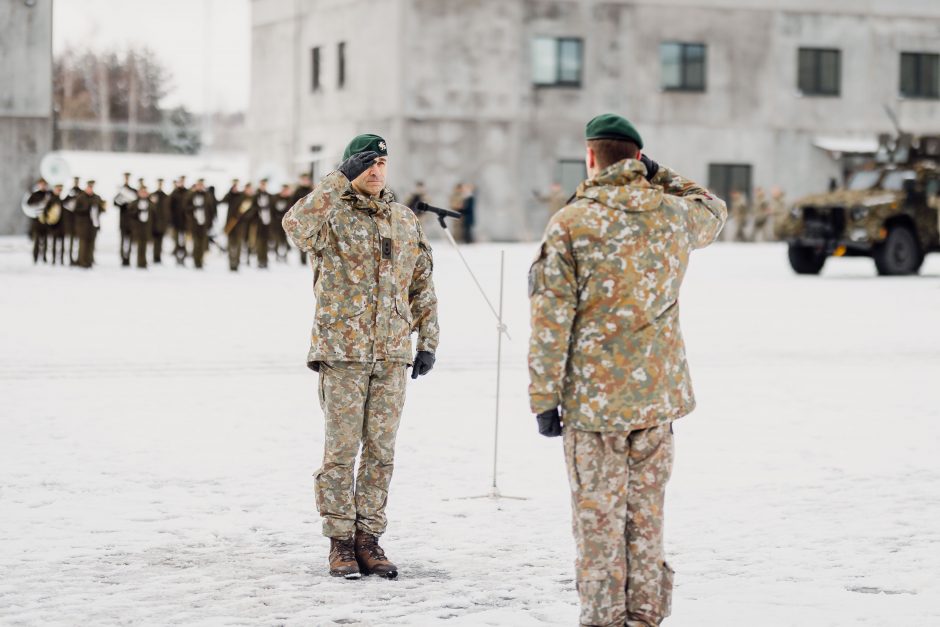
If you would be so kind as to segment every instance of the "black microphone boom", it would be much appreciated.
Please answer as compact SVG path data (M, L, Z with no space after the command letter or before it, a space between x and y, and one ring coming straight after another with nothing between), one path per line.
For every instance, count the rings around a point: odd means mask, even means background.
M456 219L462 219L463 215L458 212L429 205L423 201L418 201L414 207L414 211L419 212L430 212L436 214L442 227L446 229L446 225L443 218L448 217Z

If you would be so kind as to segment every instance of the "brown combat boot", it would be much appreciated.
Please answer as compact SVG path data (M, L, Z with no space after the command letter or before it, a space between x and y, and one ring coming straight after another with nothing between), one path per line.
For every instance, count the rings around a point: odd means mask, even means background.
M357 530L355 536L355 555L362 573L367 575L373 574L393 580L398 574L398 568L387 559L383 550L379 545L377 537L369 533Z
M329 556L330 575L334 577L343 577L347 579L359 579L361 575L356 558L354 543L353 539L349 538L330 538L331 542L331 546Z

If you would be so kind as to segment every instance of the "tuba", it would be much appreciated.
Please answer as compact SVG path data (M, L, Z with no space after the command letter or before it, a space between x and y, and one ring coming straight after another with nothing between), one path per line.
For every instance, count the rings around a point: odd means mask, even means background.
M48 196L51 192L34 189L32 191L25 194L21 202L21 208L24 214L28 217L34 219L38 218L42 213L45 208L47 202Z
M118 192L114 199L113 204L117 206L125 206L135 201L139 197L136 191L124 185Z
M40 215L40 221L50 226L56 226L62 218L62 206L61 201L58 200L53 202L46 213L44 218Z

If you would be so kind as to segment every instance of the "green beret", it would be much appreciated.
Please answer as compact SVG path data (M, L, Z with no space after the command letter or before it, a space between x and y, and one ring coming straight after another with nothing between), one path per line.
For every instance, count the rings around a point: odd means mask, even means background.
M641 136L633 125L626 119L618 115L609 113L596 116L587 125L585 131L585 136L586 140L598 139L609 139L630 141L636 144L639 148L643 148L643 142Z
M347 146L344 151L342 159L344 161L348 159L352 155L364 152L373 151L377 153L381 156L387 156L387 148L385 140L380 136L372 134L362 134L354 138Z

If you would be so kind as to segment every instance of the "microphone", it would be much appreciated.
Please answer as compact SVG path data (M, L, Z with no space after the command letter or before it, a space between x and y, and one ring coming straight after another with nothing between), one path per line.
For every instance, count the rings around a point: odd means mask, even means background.
M449 217L457 219L462 219L463 215L458 212L429 205L423 201L418 201L415 205L414 210L418 212L430 212L436 214L440 218Z

